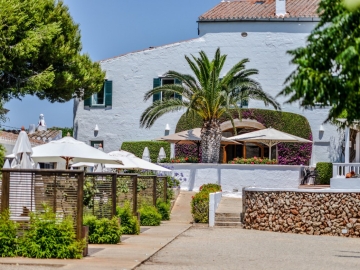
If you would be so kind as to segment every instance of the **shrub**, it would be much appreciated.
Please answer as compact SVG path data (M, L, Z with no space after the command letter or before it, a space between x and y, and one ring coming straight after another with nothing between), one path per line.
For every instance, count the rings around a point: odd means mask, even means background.
M170 203L166 202L165 203L162 199L158 198L156 204L157 209L160 214L161 214L162 220L170 220L171 207Z
M195 223L208 223L209 207L209 194L214 192L221 191L221 186L217 184L206 184L200 187L200 192L196 194L192 197L191 206L191 210L194 220Z
M144 204L143 204L139 210L140 216L140 224L143 226L159 226L161 222L162 217L160 213L157 211L156 207Z
M125 201L125 202L124 206L120 208L121 207L117 206L116 211L117 216L120 217L121 221L121 233L124 234L131 234L138 235L140 232L140 225L136 216L133 216L131 207L129 201Z
M205 184L201 186L200 186L199 190L203 192L213 193L219 191L221 191L221 185L212 183L208 183L210 184Z
M318 162L316 165L316 169L318 174L317 179L319 184L328 185L330 184L330 178L332 178L332 171L333 167L332 163L328 162Z
M17 255L17 232L18 224L15 222L10 220L10 214L9 210L4 210L0 215L0 256L3 257L12 257Z
M96 244L116 244L120 242L121 232L120 225L117 217L115 216L111 219L104 218L98 219L97 217L85 214L83 224L89 226L89 243Z
M19 254L25 257L38 258L59 258L63 259L68 258L81 258L83 250L86 244L85 239L78 241L76 239L73 225L71 217L68 217L62 220L58 220L50 207L44 206L44 213L30 213L30 228L19 241Z
M123 142L121 146L121 150L124 150L132 153L136 156L142 159L142 155L145 147L148 147L150 154L151 161L155 163L157 162L159 152L161 147L163 147L167 156L169 157L170 155L170 143L166 142L158 141L136 141L132 142Z
M273 159L271 160L267 158L263 158L256 157L252 158L235 158L231 161L227 162L230 164L276 164L278 163L276 159Z

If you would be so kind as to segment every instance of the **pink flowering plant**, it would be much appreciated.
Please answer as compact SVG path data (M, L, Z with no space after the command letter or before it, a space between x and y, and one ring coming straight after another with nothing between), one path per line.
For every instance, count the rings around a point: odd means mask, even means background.
M237 158L239 157L232 159L234 160L227 162L230 164L266 164L270 165L274 164L278 164L277 160L275 159L262 158L258 157L254 156L256 157L250 158Z
M191 157L181 157L169 158L165 158L160 161L160 163L197 163L199 162L198 158L190 156Z

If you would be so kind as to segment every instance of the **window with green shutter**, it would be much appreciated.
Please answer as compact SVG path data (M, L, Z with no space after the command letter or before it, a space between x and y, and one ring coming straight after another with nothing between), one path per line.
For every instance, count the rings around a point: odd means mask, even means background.
M104 84L104 90L105 100L105 104L106 108L108 106L112 106L112 81L106 80Z
M161 78L154 78L153 81L153 88L155 88L161 86ZM159 93L155 93L153 96L153 102L160 100L161 100L161 92L157 92Z
M153 88L166 85L173 84L179 84L183 83L179 80L170 78L154 78L153 81ZM162 92L160 92L153 95L153 102L160 100L168 99L172 99L174 98L182 100L182 95L178 94L173 94L170 96L164 96Z
M84 101L84 106L87 107L111 107L112 105L112 81L108 80L106 80L103 85L102 89L98 92L94 94L89 98L85 100Z

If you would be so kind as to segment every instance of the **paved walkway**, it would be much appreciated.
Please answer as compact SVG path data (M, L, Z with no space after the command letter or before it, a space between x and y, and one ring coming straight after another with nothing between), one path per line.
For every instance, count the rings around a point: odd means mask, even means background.
M230 270L273 270L285 269L300 270L307 270L311 269L322 270L360 270L360 239L329 236L320 236L279 233L250 230L238 228L207 228L193 227L181 235L137 269L138 270L178 270L182 269L211 270L225 269Z
M0 270L11 270L27 270L38 269L36 270L55 269L97 270L120 269L132 269L146 260L165 246L190 227L192 219L190 207L191 196L195 194L192 192L181 192L173 208L170 221L162 222L161 226L151 227L139 235L135 236L125 236L127 239L117 245L89 245L91 251L97 251L96 253L81 260L38 259L20 258L0 258Z

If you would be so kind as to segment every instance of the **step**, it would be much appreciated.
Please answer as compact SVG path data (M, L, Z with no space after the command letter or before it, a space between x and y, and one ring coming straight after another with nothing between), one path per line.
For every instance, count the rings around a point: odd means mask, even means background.
M242 223L240 222L215 222L215 226L218 227L242 227Z
M240 218L240 213L224 213L216 212L215 214L215 218L219 217L220 218L228 218L226 217L233 218Z
M240 222L240 217L219 217L215 216L215 222Z

